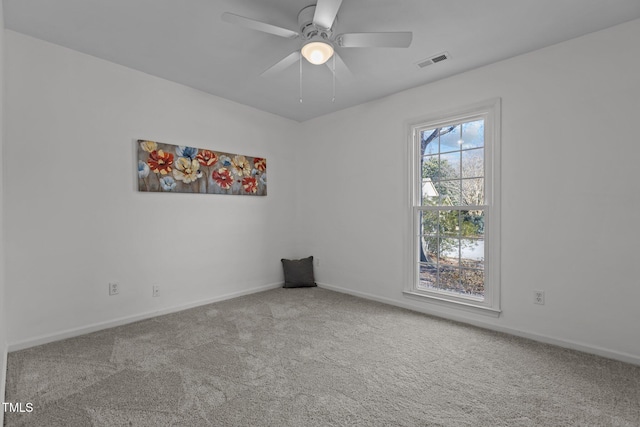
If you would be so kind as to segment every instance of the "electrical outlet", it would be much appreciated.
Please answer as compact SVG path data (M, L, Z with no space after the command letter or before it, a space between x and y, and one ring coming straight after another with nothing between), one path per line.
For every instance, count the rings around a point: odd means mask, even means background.
M160 295L160 289L159 285L153 285L152 290L152 296L155 297L159 297Z
M534 303L536 304L543 305L545 304L545 300L544 291L540 290L534 290Z
M318 258L314 258L316 268L317 267L321 266L320 265L320 259Z
M113 283L109 283L109 295L111 296L119 294L119 283L115 282L111 282Z

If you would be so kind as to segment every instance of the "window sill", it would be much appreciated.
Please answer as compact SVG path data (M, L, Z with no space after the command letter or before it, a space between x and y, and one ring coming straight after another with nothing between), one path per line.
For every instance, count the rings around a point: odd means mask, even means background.
M419 300L425 302L433 303L442 307L446 307L464 311L467 312L485 315L497 318L500 316L501 310L475 304L472 302L465 302L453 300L429 294L412 291L403 291L405 297L415 300Z

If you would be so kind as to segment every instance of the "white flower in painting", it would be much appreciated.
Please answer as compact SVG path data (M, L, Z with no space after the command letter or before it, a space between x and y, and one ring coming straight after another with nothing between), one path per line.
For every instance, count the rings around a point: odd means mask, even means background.
M138 165L138 175L140 179L142 179L147 178L150 172L150 169L148 165L144 162L139 160Z
M233 167L233 172L238 176L249 176L251 171L251 167L248 161L245 156L240 155L236 155L231 162Z
M182 181L186 184L196 181L201 176L199 169L199 163L197 160L186 157L179 157L174 165L176 167L173 171L174 178L179 181Z

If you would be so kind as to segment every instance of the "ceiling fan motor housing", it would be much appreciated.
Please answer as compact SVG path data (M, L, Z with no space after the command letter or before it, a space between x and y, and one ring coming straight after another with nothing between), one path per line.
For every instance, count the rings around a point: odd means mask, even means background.
M298 22L300 30L300 33L305 40L309 40L313 38L321 38L327 41L330 41L332 34L332 28L327 29L316 26L313 22L316 6L312 5L306 7L299 12L298 18Z

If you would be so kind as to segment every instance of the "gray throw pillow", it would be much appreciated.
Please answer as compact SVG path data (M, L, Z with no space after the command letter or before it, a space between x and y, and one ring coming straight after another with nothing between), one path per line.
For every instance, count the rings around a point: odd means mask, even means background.
M285 279L284 288L307 287L313 287L317 286L314 279L313 266L313 256L297 260L282 259L281 261L283 265Z

